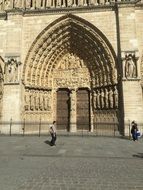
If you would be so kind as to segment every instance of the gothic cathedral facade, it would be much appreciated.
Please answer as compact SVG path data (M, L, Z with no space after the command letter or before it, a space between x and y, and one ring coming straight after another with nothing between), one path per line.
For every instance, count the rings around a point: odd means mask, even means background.
M109 0L0 0L0 124L0 132L4 134L9 132L6 122L13 121L13 132L18 134L22 132L22 122L42 122L46 125L54 120L57 120L57 129L72 132L76 132L80 129L94 132L97 125L102 128L103 124L107 127L113 125L120 134L126 135L128 134L130 122L134 120L138 122L142 131L143 126L143 1ZM26 128L28 132L36 130L36 125Z

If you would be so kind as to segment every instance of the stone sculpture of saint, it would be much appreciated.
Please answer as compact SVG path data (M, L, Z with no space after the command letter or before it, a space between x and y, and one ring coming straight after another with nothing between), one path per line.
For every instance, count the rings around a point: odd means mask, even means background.
M100 94L101 107L102 108L104 108L104 92L102 88Z
M96 102L97 108L100 109L100 93L97 89L97 93L95 94L97 94L96 99L97 97Z
M32 110L33 111L35 106L35 102L34 98L35 100L34 95L32 90L30 93L30 110Z
M21 8L22 6L22 0L14 0L14 8Z
M39 104L40 102L39 107L42 112L43 108L43 93L40 93L39 96Z
M6 10L12 8L11 5L12 5L12 1L10 0L4 0L4 9Z
M16 82L18 77L18 65L16 60L14 59L10 59L6 64L6 74L7 82Z
M27 9L31 8L31 0L26 0L26 8L29 8Z
M47 92L44 92L43 97L43 102L44 110L50 110L50 99L49 95L51 95Z
M52 5L52 1L50 0L46 0L46 8L50 8ZM57 1L59 2L60 0Z
M56 7L61 7L62 3L61 5L62 1L61 0L57 0Z
M127 59L126 58L125 70L125 74L127 78L134 78L136 74L136 68L135 63L133 59L132 55L129 55Z
M109 88L108 95L110 108L113 108L113 93L112 88Z
M96 92L94 92L94 96L93 101L94 109L98 108L97 107L97 96Z
M3 0L0 0L0 11L4 10L3 9Z
M118 92L117 87L114 87L114 94L113 92L114 98L114 104L115 108L118 108Z
M108 93L108 92L107 88L106 90L105 88L105 106L108 110L109 106Z
M35 96L34 94L35 102L35 109L38 110L39 108L39 95L35 90Z
M29 111L30 105L30 99L29 92L30 91L26 90L25 95L25 104L24 108L25 106L25 111Z
M67 0L67 6L72 6L72 0Z

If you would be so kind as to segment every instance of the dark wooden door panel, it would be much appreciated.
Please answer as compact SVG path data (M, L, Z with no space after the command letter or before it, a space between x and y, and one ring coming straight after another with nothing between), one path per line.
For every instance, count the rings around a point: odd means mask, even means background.
M81 89L83 90L79 90L77 93L77 129L80 129L89 130L90 126L90 115L89 102L90 104L89 99L89 94L88 90L87 90Z
M69 127L69 91L67 90L61 90L57 92L57 129L67 129L68 131Z

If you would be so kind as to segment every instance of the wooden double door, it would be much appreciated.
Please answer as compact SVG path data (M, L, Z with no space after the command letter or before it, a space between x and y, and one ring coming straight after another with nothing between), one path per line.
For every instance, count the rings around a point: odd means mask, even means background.
M77 130L90 130L90 102L89 91L86 89L79 89L76 93L76 122ZM60 130L65 130L70 131L70 128L71 114L72 116L71 111L72 110L70 96L70 91L67 89L60 89L57 93L57 129Z

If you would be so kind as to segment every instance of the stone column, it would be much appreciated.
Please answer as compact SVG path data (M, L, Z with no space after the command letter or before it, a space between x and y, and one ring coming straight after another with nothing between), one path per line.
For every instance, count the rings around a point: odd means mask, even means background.
M55 89L52 89L52 103L53 101L52 108L53 112L52 113L52 117L50 122L51 122L55 120L56 120L57 116L56 114L57 104L57 89L53 88Z
M71 89L70 98L70 132L76 132L77 131L76 120L76 89Z
M93 132L94 130L94 112L93 108L94 110L94 105L92 105L92 102L95 101L97 100L94 100L93 96L92 98L93 94L90 90L90 123L91 127L90 125L90 131ZM92 100L93 100L94 101L92 101Z

